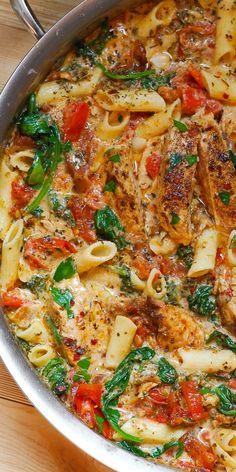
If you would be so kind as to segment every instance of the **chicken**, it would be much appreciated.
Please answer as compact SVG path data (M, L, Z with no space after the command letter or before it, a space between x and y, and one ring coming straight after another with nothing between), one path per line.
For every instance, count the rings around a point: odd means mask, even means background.
M214 218L219 229L228 234L235 227L236 211L236 176L234 166L229 156L226 143L221 133L217 124L213 125L202 132L199 147L199 156L200 160L198 168L198 176L201 187L202 197L206 205L208 211Z
M169 236L177 242L185 245L189 244L192 238L191 229L190 206L194 189L197 158L197 147L199 134L197 126L189 127L188 131L181 133L177 129L173 129L166 135L166 139L163 148L163 157L161 165L161 169L157 184L157 209L159 221L162 228L168 232Z

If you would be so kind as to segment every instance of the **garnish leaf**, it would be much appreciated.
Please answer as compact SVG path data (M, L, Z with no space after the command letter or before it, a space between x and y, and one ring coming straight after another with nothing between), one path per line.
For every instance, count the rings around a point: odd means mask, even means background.
M198 162L198 156L196 155L187 155L186 158L186 160L188 164L190 167Z
M109 157L109 161L111 161L115 163L117 163L121 161L121 158L119 154L114 154L116 155L111 155L113 156Z
M175 225L179 223L180 219L180 218L176 213L172 213L171 215L171 219L170 223L173 225Z
M168 172L171 172L176 166L182 162L183 158L183 156L182 155L178 153L175 153L170 155L169 164Z
M59 282L64 279L70 279L76 272L76 266L74 260L70 257L60 263L55 272L53 278L56 282Z
M50 290L52 294L53 299L56 303L67 311L67 315L69 319L74 318L74 313L71 307L71 303L74 299L72 294L69 289L63 290L60 289L55 287L51 287Z
M206 342L207 344L213 341L215 341L217 345L219 345L223 347L225 347L236 353L236 342L232 340L233 339L229 336L217 330L214 330L210 335L207 340Z
M117 185L115 181L113 180L109 180L111 181L107 182L105 186L103 191L106 192L110 192L114 193L116 190Z
M68 386L68 382L67 384L66 379L67 373L64 359L60 357L50 360L49 362L46 366L42 371L43 377L44 375L47 379L54 393L59 396L67 392Z
M121 265L119 266L109 266L110 270L115 273L118 274L122 282L121 287L121 291L129 293L132 293L134 290L131 279L131 272L130 268L126 265Z
M231 391L230 388L223 384L222 384L217 387L214 390L220 401L218 406L218 410L223 414L227 416L236 416L236 394Z
M223 192L219 192L218 195L220 199L224 204L224 205L228 206L230 202L230 193L226 191L221 191Z
M193 250L192 246L188 245L189 246L180 245L178 248L177 252L177 256L183 261L187 269L190 269L191 266L193 261L194 250Z
M52 333L57 345L60 346L62 344L62 340L58 330L51 316L46 316L46 321L48 325L52 332Z
M109 206L107 206L103 209L97 210L95 214L95 226L97 233L105 239L111 241L115 242L119 249L123 249L127 246L128 242L124 239L124 228L117 216Z
M207 316L211 315L215 312L216 308L216 301L215 297L212 293L213 287L209 285L202 285L198 286L194 293L188 297L189 308L194 311L203 316Z
M178 374L175 368L163 357L161 357L158 362L158 375L163 383L170 384L171 384L175 383L178 377Z
M174 126L181 132L185 132L188 131L188 128L186 124L180 121L174 119L173 122L174 122Z

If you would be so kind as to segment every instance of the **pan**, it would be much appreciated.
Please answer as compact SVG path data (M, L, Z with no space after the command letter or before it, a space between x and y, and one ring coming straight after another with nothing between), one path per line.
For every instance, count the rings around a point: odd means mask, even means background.
M0 143L4 143L11 126L13 119L19 108L23 106L25 99L38 83L42 81L54 62L67 51L75 40L84 36L94 29L102 17L115 15L126 8L137 4L137 0L84 0L60 20L46 33L44 31L27 2L23 0L11 0L12 7L34 35L38 41L22 61L17 68L3 90L0 97ZM9 330L3 314L0 315L0 356L17 383L29 399L44 417L60 432L80 449L105 465L118 472L146 472L171 470L164 466L155 465L122 450L115 445L91 430L62 405L39 379L33 369L28 363L21 352Z

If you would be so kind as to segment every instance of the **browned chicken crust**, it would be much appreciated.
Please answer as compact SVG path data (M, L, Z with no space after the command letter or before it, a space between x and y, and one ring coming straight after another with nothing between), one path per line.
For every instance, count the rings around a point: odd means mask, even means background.
M229 157L226 141L224 140L217 124L215 126L202 132L199 147L199 156L200 160L198 168L198 174L199 180L202 190L202 196L209 212L214 217L216 224L220 230L228 233L235 227L236 215L236 176L234 166ZM229 203L222 202L222 194L229 196Z
M186 158L187 156L197 156L197 147L199 136L198 127L191 127L187 132L181 133L177 129L173 129L167 134L163 148L163 156L160 173L157 184L157 190L158 194L157 205L158 216L160 224L176 242L181 243L185 245L189 244L192 238L191 227L190 206L192 198L195 181L196 161L191 166ZM173 218L176 219L177 215L177 224Z

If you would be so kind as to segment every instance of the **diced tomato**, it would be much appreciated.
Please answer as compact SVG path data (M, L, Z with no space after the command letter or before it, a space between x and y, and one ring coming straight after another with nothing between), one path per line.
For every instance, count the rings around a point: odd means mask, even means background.
M190 418L195 421L199 421L207 417L208 415L207 411L205 411L203 405L202 396L199 392L198 390L198 386L197 382L193 380L189 380L189 381L182 382L181 387L185 401L186 401L188 412Z
M17 296L14 292L10 291L11 292L4 292L2 295L2 305L8 308L16 309L22 306L26 301L18 297Z
M206 104L206 96L204 91L197 89L194 88L187 85L183 88L182 95L182 112L187 115L191 115L198 111L198 110Z
M190 64L188 68L188 71L191 76L200 88L204 89L203 77L200 71L191 64Z
M197 467L212 470L214 465L216 461L216 457L211 447L206 445L201 442L196 438L195 438L189 433L187 433L184 438L183 443L184 441L184 447L186 451L193 460L194 462Z
M153 259L147 260L145 256L143 256L140 252L132 261L132 267L133 267L137 270L138 276L142 279L146 280L148 278L149 274L152 269L153 268L157 266L157 262Z
M159 423L168 424L169 420L169 417L167 412L161 412L157 414L155 420L156 421Z
M29 239L28 240L25 245L25 251L24 255L27 259L29 263L32 268L46 268L46 265L40 254L44 253L48 253L55 257L72 253L76 253L78 251L73 244L63 239L54 237L45 237L41 238ZM39 252L39 255L36 253Z
M222 248L218 248L217 250L216 259L216 264L219 265L223 264L223 263L225 259L225 255L222 251Z
M208 22L200 22L190 25L188 25L182 28L179 34L179 39L182 51L184 52L185 49L197 47L198 48L199 46L197 40L193 41L193 35L195 36L197 34L200 36L213 36L210 39L208 46L213 45L214 43L214 37L213 37L215 30L215 25Z
M111 426L107 420L104 420L103 426L102 429L102 435L107 439L112 439L113 434L113 430Z
M80 397L75 397L75 406L76 410L81 418L90 428L94 428L97 424L95 414L95 407L93 402L89 399L84 399Z
M101 401L102 388L100 384L79 384L76 394L76 399L79 398L91 400L99 407L100 407Z
M16 134L16 136L14 138L14 145L18 147L27 148L33 148L35 147L35 143L33 139L31 137L25 136L21 136Z
M176 392L170 392L170 394L168 398L168 408L169 422L171 426L177 426L183 423L187 416L186 412L181 405L178 396Z
M73 102L65 106L63 115L64 129L64 139L67 140L76 141L79 137L79 136L85 125L88 119L90 110L88 104L85 102L80 103L78 102Z
M91 206L86 202L84 200L81 196L73 196L68 203L68 207L69 207L75 219L76 223L76 229L78 232L79 236L89 243L92 243L96 241L96 234L94 224L94 220L95 210L91 208Z
M167 405L168 403L168 397L164 395L163 394L158 387L155 387L151 389L148 394L148 398L150 398L155 404L160 405Z
M206 101L205 112L208 113L213 113L215 115L223 111L223 106L219 101L212 99L207 99Z
M18 181L13 181L12 183L11 194L12 198L15 202L18 209L24 208L29 202L32 198L35 193L35 191L30 187Z
M154 153L147 157L146 164L146 170L149 176L153 179L159 174L160 165L161 161L161 157L158 153L154 152Z

